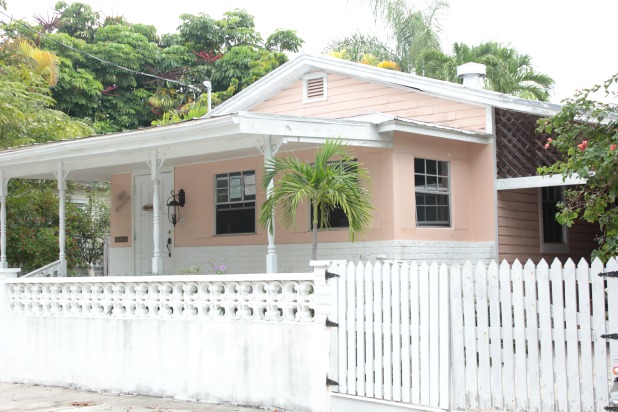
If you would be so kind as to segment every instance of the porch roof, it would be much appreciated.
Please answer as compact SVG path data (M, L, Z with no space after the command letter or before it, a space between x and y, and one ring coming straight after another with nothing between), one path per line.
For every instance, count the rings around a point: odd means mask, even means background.
M99 135L0 151L0 166L6 178L38 178L53 179L59 163L63 163L64 169L69 171L68 180L109 180L112 174L145 170L153 150L157 151L158 158L163 159L166 167L178 165L252 156L256 154L269 135L273 142L287 145L281 150L295 150L312 147L329 137L343 136L352 146L390 147L392 143L390 136L381 136L373 123L349 120L316 119L242 112L223 116L192 120L171 125L143 129L107 135Z
M154 151L159 159L163 159L165 167L253 156L270 139L271 144L281 145L280 151L299 150L313 147L328 138L343 137L351 146L392 148L393 131L398 131L487 144L492 136L449 128L438 128L434 125L417 122L412 125L407 121L377 115L373 118L339 119L310 118L246 112L240 112L220 116L193 120L166 126L155 127L107 135L98 135L85 138L55 142L0 151L0 166L6 178L30 178L53 179L60 162L68 173L67 180L109 180L112 174L145 171Z

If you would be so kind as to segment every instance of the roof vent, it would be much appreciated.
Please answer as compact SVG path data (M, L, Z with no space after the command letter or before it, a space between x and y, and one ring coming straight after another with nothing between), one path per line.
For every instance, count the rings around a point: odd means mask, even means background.
M327 99L327 77L326 73L321 72L317 73L313 73L309 74L304 77L303 90L304 93L303 100L305 103L325 100Z
M464 64L457 67L457 75L459 78L463 78L463 86L469 88L482 89L484 83L483 81L486 75L486 66L482 64L470 62L465 64Z

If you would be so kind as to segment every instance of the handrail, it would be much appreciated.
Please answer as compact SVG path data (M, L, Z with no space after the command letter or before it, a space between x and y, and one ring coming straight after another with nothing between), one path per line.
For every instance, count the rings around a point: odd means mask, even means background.
M60 273L60 260L51 263L47 265L21 276L21 278L40 277L58 277Z

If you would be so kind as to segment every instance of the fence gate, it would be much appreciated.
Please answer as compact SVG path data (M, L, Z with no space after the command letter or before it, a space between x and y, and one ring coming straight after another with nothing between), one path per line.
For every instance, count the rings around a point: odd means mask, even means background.
M606 267L597 259L590 266L583 260L576 266L570 259L564 266L556 259L550 268L544 260L536 267L530 260L523 266L517 261L511 266L506 263L447 265L442 264L336 263L328 270L338 276L329 319L333 327L331 349L332 358L330 380L339 382L334 391L358 399L371 399L445 410L556 411L601 411L608 406L613 367L618 367L618 340L612 339L618 332L618 277L605 275L618 269L618 263L612 258Z
M337 291L330 320L339 325L333 335L331 379L338 382L338 392L359 397L445 409L449 408L450 386L449 309L449 285L447 265L407 264L400 265L361 263L343 263L330 267L330 272L337 274Z

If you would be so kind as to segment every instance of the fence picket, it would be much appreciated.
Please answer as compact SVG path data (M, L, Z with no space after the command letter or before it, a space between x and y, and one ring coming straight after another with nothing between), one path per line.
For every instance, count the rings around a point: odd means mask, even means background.
M365 396L365 344L366 340L365 329L364 308L365 304L364 299L365 295L364 284L364 266L360 261L356 268L354 279L356 284L355 298L356 314L355 312L357 333L357 349L356 354L357 376L358 382L356 391L358 396ZM370 336L369 332L366 336Z
M500 295L498 275L498 266L493 260L487 268L488 274L487 280L488 284L489 314L489 330L490 348L491 370L491 400L493 408L497 408L501 409L503 404L502 379L502 365L500 327Z
M411 393L412 403L416 404L420 403L420 336L419 331L420 323L419 306L420 308L419 293L419 269L417 263L413 262L410 267L410 291L411 337L411 368L412 372L411 379L412 384Z
M393 387L392 394L392 399L395 401L401 401L401 330L401 314L400 316L401 304L400 275L400 266L395 262L392 266L392 273L391 277L392 285L392 383Z
M608 326L607 333L618 333L618 278L607 278L608 316ZM610 359L612 363L611 366L618 366L618 340L614 339L609 339ZM616 259L612 258L607 262L606 271L618 271L618 263ZM612 378L616 378L615 374Z
M592 298L591 296L593 325L594 334L592 338L594 346L594 382L595 402L597 406L601 406L608 405L608 389L607 352L607 341L600 336L610 332L606 330L606 300L604 278L597 275L604 270L602 262L597 257L591 264L590 278L592 285Z
M581 392L581 410L592 412L594 409L594 396L592 366L592 341L590 319L591 319L590 300L590 291L589 270L588 263L582 258L577 267L577 277L579 304L579 330L581 372L580 370Z
M348 266L346 275L347 279L347 309L346 313L347 321L348 358L347 367L348 384L347 393L353 395L357 394L357 384L356 373L357 369L356 364L356 350L357 346L355 312L355 267L351 262Z
M513 309L515 352L515 372L516 408L520 410L528 411L527 372L526 347L525 331L526 327L524 309L524 296L522 266L520 262L516 260L513 265L511 274L513 285L513 294L512 299Z
M364 267L365 287L365 317L366 327L365 327L367 339L366 340L366 357L367 361L366 366L366 379L365 381L366 385L365 392L367 397L373 397L375 384L374 375L374 368L375 360L374 345L375 335L373 318L374 320L374 311L373 304L374 300L373 291L373 268L370 262Z
M430 401L429 395L430 393L430 360L429 329L429 276L429 267L425 261L420 265L419 276L419 306L420 311L419 315L420 319L419 329L420 349L420 403L423 405L428 405Z
M576 286L575 263L569 258L564 267L565 297L565 316L566 326L567 360L566 367L568 390L567 388L568 404L568 410L573 411L579 411L581 407L580 376L579 369L579 355L577 315L577 305Z
M515 392L514 367L514 352L513 329L513 320L511 292L512 288L511 284L510 265L504 260L500 265L499 270L501 310L502 347L503 369L504 376L503 383L504 409L509 410L514 410L515 406Z
M451 268L450 273L450 296L451 318L451 340L452 368L451 385L453 392L453 399L452 403L453 409L466 409L465 372L464 345L464 333L462 301L462 290L461 271L458 264L454 264Z
M429 406L439 406L439 395L440 383L439 376L440 372L439 363L440 359L439 356L440 352L439 337L440 327L439 298L439 267L436 262L432 262L429 268L429 359Z
M383 364L382 329L383 331L382 318L382 266L379 262L374 267L374 301L374 313L375 319L374 323L375 349L375 362L374 366L375 380L375 398L382 399L383 395Z
M551 314L551 306L549 286L549 269L546 261L542 259L537 267L536 276L536 280L538 287L538 304L539 326L540 356L540 365L541 369L540 373L541 385L540 389L541 403L541 410L545 411L554 410L554 385L553 352Z
M392 400L392 324L391 301L392 296L391 285L391 265L385 264L382 271L383 281L382 289L383 295L383 368L384 372L383 381L384 383L383 396L385 400Z
M439 358L439 400L438 407L446 410L449 408L450 400L450 372L451 368L450 359L450 324L449 301L449 279L447 266L443 263L439 269L439 312L440 316L439 321L439 330L438 334L440 351Z
M476 337L476 325L474 287L474 280L473 282L474 270L472 264L467 260L463 267L462 274L463 307L464 315L464 330L465 352L465 381L467 404L470 409L474 409L478 408L478 379L477 360Z
M411 350L410 331L410 273L408 264L404 263L401 267L400 271L401 293L401 320L402 328L401 332L402 348L402 358L401 362L402 368L401 372L402 376L402 402L411 402L411 359L410 354Z
M491 409L491 381L488 319L489 321L487 289L487 273L485 265L480 260L475 267L474 278L474 282L476 301L477 346L478 368L478 379L479 407L482 409Z
M534 263L529 259L524 268L524 272L523 276L525 287L525 311L527 350L527 360L528 370L527 374L528 386L528 410L533 411L541 411L539 368L539 352L538 323L537 319L538 313L537 307L536 276L536 271Z
M556 258L552 263L550 270L552 305L553 329L554 355L554 367L556 371L564 371L561 373L555 373L554 376L556 396L556 410L560 412L564 412L568 411L568 398L567 394L568 386L566 368L566 347L564 309L564 278L562 265L560 261Z

